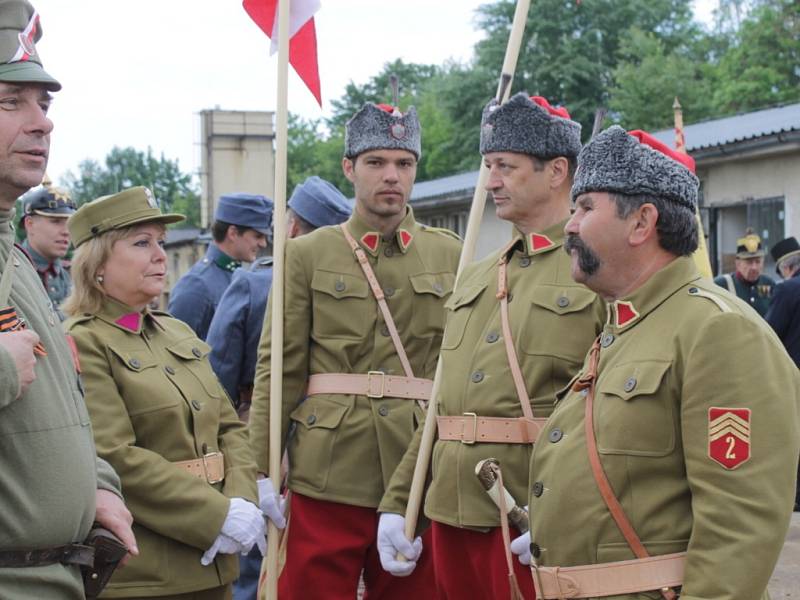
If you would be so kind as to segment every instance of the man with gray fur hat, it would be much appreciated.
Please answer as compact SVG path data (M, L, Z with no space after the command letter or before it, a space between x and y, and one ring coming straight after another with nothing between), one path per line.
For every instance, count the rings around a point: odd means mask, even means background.
M800 446L800 375L773 332L744 302L699 275L691 258L698 239L695 216L698 188L691 157L675 152L642 131L628 133L616 125L596 136L581 152L572 195L577 207L565 228L573 276L608 301L609 319L571 386L559 392L557 404L543 431L550 443L536 444L531 462L529 555L538 599L607 597L630 600L642 598L740 600L767 599L766 587L784 541L793 505L796 460Z
M347 122L343 171L355 188L355 207L351 218L337 227L324 227L286 243L282 446L286 444L290 420L296 427L288 442L291 525L287 534L285 567L279 581L279 597L309 600L353 600L362 570L368 596L386 600L435 598L431 561L421 561L414 576L399 581L381 570L376 547L377 506L424 413L420 405L429 397L444 325L444 305L452 291L461 245L455 234L418 224L408 203L420 154L420 126L413 107L403 114L395 107L368 103ZM270 319L266 318L260 346L250 419L251 438L260 472L267 473L268 415L270 380ZM262 509L281 527L281 504L271 479L259 479ZM416 548L409 543L405 550L412 561L416 559Z
M433 452L433 477L426 494L425 515L432 520L432 553L440 598L492 599L509 597L510 581L499 511L475 475L475 464L491 455L502 464L504 485L522 505L529 494L528 465L533 444L554 403L556 391L569 382L605 320L604 306L594 293L569 278L569 259L562 251L564 226L570 211L569 192L580 147L580 125L571 120L565 107L553 108L546 99L519 93L500 107L494 100L484 108L480 149L489 172L487 188L494 201L497 215L514 225L513 240L490 256L469 266L462 275L457 292L447 304L447 318L441 354L443 365L437 421L438 437ZM403 518L420 440L418 435L397 470L382 501L379 540L386 548L380 553L384 568L401 576L409 563L398 563L393 559L403 541ZM526 569L514 560L515 575L523 598L534 598L534 589Z

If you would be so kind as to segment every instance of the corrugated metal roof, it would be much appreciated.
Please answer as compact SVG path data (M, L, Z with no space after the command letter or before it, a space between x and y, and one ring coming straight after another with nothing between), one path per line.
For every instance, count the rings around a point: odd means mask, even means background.
M800 131L800 103L785 106L756 111L718 119L711 120L689 125L684 128L687 150L692 151L754 139L783 132ZM674 129L660 130L652 135L670 146L674 145Z
M473 191L477 181L479 171L476 170L471 172L463 173L432 180L421 182L415 184L410 198L412 202L434 197L438 197L443 196L461 191Z
M172 229L167 229L165 243L167 245L175 244L192 241L198 238L201 234L203 230L196 228L176 228Z

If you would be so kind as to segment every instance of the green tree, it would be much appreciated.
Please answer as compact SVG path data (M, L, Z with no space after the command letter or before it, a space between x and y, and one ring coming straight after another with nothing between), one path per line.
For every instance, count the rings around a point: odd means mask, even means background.
M199 193L191 175L181 171L177 160L169 160L162 154L157 158L150 147L144 152L131 147L122 148L114 147L107 155L103 164L91 159L85 160L78 164L77 172L68 171L64 177L64 183L71 191L73 198L79 205L104 195L112 194L129 187L141 185L150 187L165 212L179 212L187 216L187 220L181 226L199 226L200 216Z

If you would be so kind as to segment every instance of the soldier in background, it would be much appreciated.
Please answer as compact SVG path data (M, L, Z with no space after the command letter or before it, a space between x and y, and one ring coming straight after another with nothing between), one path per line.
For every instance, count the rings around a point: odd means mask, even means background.
M715 283L725 288L749 304L764 318L767 312L775 283L772 278L763 274L765 250L763 248L761 238L748 228L744 237L737 240L737 248L735 258L736 273L720 275L714 279Z
M291 523L287 533L286 564L279 580L279 598L310 600L353 600L363 570L367 595L385 600L435 597L431 565L423 560L412 577L400 581L381 570L376 547L377 508L387 483L408 446L423 413L417 402L429 397L444 325L444 304L453 287L461 245L455 234L418 224L408 203L420 154L420 126L414 108L403 114L395 107L367 103L346 125L344 173L354 186L356 202L353 216L339 227L325 227L286 243L282 444L284 448L290 420L297 428L288 443ZM267 318L260 344L249 431L260 472L268 471L270 379L270 322ZM275 490L279 485L264 477L259 482L262 510L280 527L284 524Z
M206 339L210 324L220 298L231 281L234 271L241 266L242 261L251 262L255 260L260 250L266 248L272 205L264 196L238 193L220 196L211 228L213 240L206 253L177 283L171 292L168 310L172 315L188 324L202 340Z
M62 261L69 248L70 242L66 219L75 212L75 204L66 190L53 186L51 181L45 177L41 187L30 192L23 197L23 214L20 220L20 227L26 231L26 238L22 246L32 259L46 292L57 309L70 293L71 281L69 273ZM63 321L63 315L59 312L59 316Z
M519 93L500 107L494 100L484 108L480 149L489 171L487 189L493 197L498 217L515 225L512 242L464 270L456 293L447 304L448 313L441 355L443 363L437 421L439 436L433 451L432 478L426 497L425 515L433 521L431 554L440 598L496 599L509 597L510 582L499 511L475 476L476 463L491 456L500 460L505 486L523 505L528 495L528 463L538 431L554 406L555 393L569 382L605 321L604 304L594 293L570 279L568 258L563 251L564 227L570 213L570 189L580 147L580 125L570 119L566 108L554 108L543 98ZM397 553L405 542L404 515L421 436L419 432L394 475L380 506L379 546L383 568L396 575L408 574L414 563L394 561ZM524 598L534 599L533 584L526 570L514 560L517 581ZM504 331L504 312L507 316L510 339ZM506 271L500 287L498 274L501 268ZM519 388L514 371L519 368Z
M530 533L517 550L526 561L533 560L538 599L613 597L618 600L680 596L681 600L754 600L768 598L766 587L784 542L794 498L796 462L800 448L800 375L772 331L745 303L700 276L691 257L699 242L695 214L699 183L693 172L694 161L641 132L629 134L616 125L593 138L582 150L572 192L577 207L566 228L573 277L609 302L609 320L572 385L563 391L543 433L548 442L535 445L531 464Z
M210 326L207 341L212 348L209 357L213 368L234 404L241 419L247 423L251 402L257 354L268 296L272 281L272 257L256 259L250 270L241 269L236 272L231 284L222 296ZM320 227L340 224L350 216L353 207L343 194L330 183L316 176L312 176L296 186L288 203L286 228L288 240L306 234ZM262 557L258 548L254 547L250 553L240 559L240 576L234 587L234 600L255 600Z

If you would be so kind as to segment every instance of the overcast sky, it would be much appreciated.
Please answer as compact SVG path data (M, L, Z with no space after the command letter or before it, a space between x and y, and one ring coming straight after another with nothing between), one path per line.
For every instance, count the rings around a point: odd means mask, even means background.
M50 112L56 126L52 138L49 174L56 180L86 157L102 160L114 145L145 149L149 146L169 158L179 160L182 170L196 172L199 167L199 110L217 107L236 110L275 110L277 56L269 56L269 40L247 16L238 0L79 0L32 0L41 16L44 35L38 46L45 68L63 84ZM475 9L487 0L408 0L392 3L375 0L322 0L316 20L323 101L322 110L294 73L290 73L289 110L311 118L330 114L330 100L340 97L349 81L364 83L387 63L401 57L406 62L442 64L446 59L467 60L481 35L474 28ZM698 0L698 16L706 19L715 0Z

